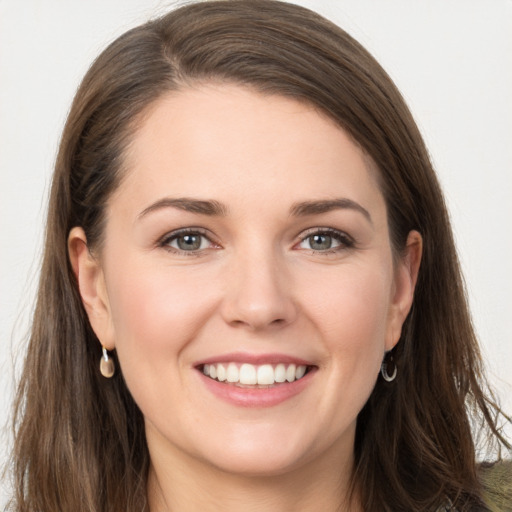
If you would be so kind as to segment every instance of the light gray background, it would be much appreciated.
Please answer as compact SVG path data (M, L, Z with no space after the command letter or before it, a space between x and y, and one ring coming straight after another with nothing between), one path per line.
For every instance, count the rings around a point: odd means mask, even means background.
M409 104L425 138L445 191L453 222L476 326L491 376L508 411L512 411L512 180L512 2L508 0L331 0L296 2L319 11L347 30L372 52L395 80ZM90 63L106 44L126 30L155 15L166 11L173 3L153 0L0 0L0 401L0 425L7 421L13 387L12 354L23 354L37 277L48 188L60 133L75 89ZM1 442L4 451L9 443ZM2 440L8 437L4 428Z

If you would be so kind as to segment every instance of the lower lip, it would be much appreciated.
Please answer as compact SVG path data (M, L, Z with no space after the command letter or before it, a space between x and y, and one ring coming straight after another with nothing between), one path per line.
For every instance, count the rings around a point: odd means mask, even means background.
M270 407L275 406L299 394L308 386L312 379L315 372L313 369L300 379L290 383L277 384L271 387L262 388L250 387L241 387L231 383L217 381L208 377L201 373L198 373L208 390L216 396L226 402L239 407Z

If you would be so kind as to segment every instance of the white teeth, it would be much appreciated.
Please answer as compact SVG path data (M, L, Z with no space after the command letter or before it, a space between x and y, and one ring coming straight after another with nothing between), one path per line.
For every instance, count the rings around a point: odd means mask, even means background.
M301 379L306 374L307 366L291 364L287 365L280 363L274 366L270 364L256 365L246 363L239 365L232 362L227 364L207 364L203 365L203 374L215 380L222 382L226 381L230 383L239 383L243 385L254 385L269 386L277 383L292 382Z
M222 382L226 380L227 376L226 375L226 371L225 367L221 364L217 365L217 379Z
M260 385L270 385L275 383L274 371L271 365L267 364L258 367L257 372L257 383Z
M293 382L295 379L296 367L293 363L292 365L289 365L286 371L286 380L289 382Z
M295 372L295 379L297 380L303 377L306 371L306 367L302 365L298 365Z
M278 364L275 369L275 382L280 383L281 383L285 382L286 378L286 368L284 364Z
M253 385L257 383L257 374L255 366L248 364L243 364L240 368L239 379L239 383L247 385Z
M226 379L228 382L235 383L239 381L239 371L237 366L233 363L229 363L226 374Z

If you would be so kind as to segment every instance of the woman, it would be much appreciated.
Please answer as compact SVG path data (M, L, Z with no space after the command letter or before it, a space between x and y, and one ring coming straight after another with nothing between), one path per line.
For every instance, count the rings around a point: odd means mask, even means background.
M473 419L491 444L511 448L498 430L498 409L485 394L478 350L468 311L443 198L421 137L398 91L374 59L343 31L311 12L289 4L258 0L199 3L187 6L126 33L102 53L87 74L75 98L62 138L51 194L44 262L30 346L18 397L15 466L17 482L14 510L327 510L436 510L452 506L457 510L481 510L490 505L475 458Z

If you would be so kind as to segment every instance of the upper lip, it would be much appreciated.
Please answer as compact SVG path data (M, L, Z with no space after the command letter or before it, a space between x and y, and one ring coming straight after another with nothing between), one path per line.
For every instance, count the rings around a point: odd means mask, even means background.
M238 352L227 353L207 358L196 362L193 366L198 367L207 364L230 363L228 362L241 363L246 363L255 365L272 364L292 364L308 366L315 366L312 362L304 359L286 354L277 353L257 354L253 354Z

